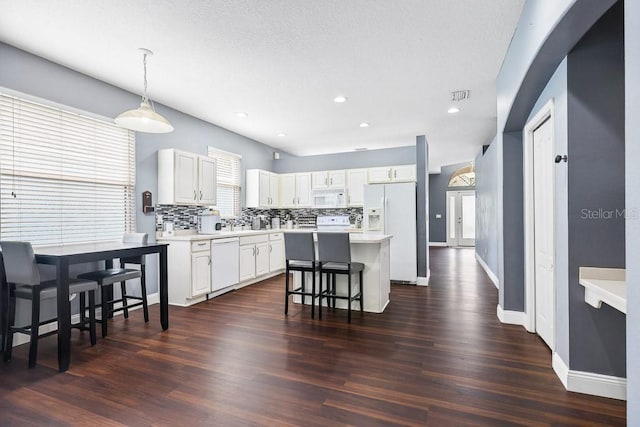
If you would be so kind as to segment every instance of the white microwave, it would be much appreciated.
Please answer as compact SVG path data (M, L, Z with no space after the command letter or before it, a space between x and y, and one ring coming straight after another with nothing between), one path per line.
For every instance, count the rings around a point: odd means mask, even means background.
M346 206L345 201L345 195L343 191L325 191L315 191L313 194L313 206L317 208L338 208Z

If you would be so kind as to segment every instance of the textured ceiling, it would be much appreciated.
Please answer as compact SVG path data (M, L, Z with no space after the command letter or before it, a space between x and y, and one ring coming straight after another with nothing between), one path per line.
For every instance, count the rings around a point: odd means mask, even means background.
M141 55L136 49L143 46L156 52L149 60L149 91L151 99L295 155L308 155L412 145L416 135L425 134L430 145L430 170L437 170L441 165L471 160L495 133L496 99L495 80L525 0L215 0L211 1L129 0L89 1L81 0L0 0L0 40L138 94L141 90ZM459 104L462 111L455 115L447 115L451 90L471 89L470 99ZM349 97L342 105L332 102L337 94ZM248 118L236 118L235 112L247 112ZM358 127L362 121L372 124L367 128Z

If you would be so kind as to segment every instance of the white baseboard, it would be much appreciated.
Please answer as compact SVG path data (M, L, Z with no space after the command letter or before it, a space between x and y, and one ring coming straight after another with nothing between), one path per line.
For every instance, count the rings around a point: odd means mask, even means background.
M15 347L29 342L30 338L29 336L21 333L14 334L13 347ZM57 330L57 323L50 323L39 328L39 333L40 335ZM148 306L160 303L159 302L159 292L147 295ZM71 323L77 323L81 320L79 314L75 314L71 316ZM100 318L101 316L101 306L96 306L96 316ZM128 311L134 311L142 308L142 305L131 309ZM122 311L114 313L114 316L123 315ZM121 306L121 302L115 305L116 308Z
M499 289L499 280L498 278L489 267L485 262L479 255L476 251L475 255L476 259L481 266L484 270L497 289Z
M626 400L627 379L623 378L589 372L570 370L558 354L554 352L552 359L552 367L562 383L568 391L622 400Z
M523 326L525 325L526 317L524 312L504 310L498 303L497 308L497 316L501 323L518 325Z
M428 246L437 247L446 247L448 246L446 242L429 242Z
M428 269L427 272L427 276L425 277L418 276L417 278L416 285L419 286L427 286L429 285L430 273L430 269Z

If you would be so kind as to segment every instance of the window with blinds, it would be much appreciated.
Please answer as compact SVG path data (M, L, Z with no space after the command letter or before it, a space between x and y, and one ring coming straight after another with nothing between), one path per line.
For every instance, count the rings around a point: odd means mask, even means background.
M217 176L217 207L220 211L221 216L226 217L235 217L240 215L241 166L241 156L236 154L208 147L208 156L216 160Z
M0 93L0 239L28 241L35 245L58 244L121 239L124 232L135 231L135 133L108 122L31 101Z

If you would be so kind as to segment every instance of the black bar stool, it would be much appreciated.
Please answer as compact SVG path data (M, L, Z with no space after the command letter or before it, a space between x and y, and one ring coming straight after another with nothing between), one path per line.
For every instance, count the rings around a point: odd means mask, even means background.
M146 289L145 256L125 258L120 260L120 268L113 268L84 273L77 276L80 278L97 281L101 288L101 309L102 313L99 322L101 323L102 337L107 337L107 320L113 317L113 313L123 311L124 317L128 319L129 309L140 306L143 306L143 313L145 322L149 321L147 294ZM127 243L146 244L149 236L145 233L126 233L123 238L123 243ZM130 280L140 278L141 288L141 296L137 296L127 293L126 285L126 281ZM120 282L121 292L121 298L117 299L113 299L113 284ZM84 323L84 300L81 298L80 305L81 323ZM125 268L125 264L135 264L140 265L140 269ZM114 304L119 302L123 303L120 307L114 308ZM129 300L136 300L139 302L130 305Z
M300 295L302 305L305 301L305 297L311 296L311 317L314 318L314 308L316 295L316 281L317 263L315 257L314 242L312 233L306 233L291 232L284 233L285 247L286 268L285 289L285 315L288 315L289 295ZM290 289L290 271L301 271L301 287ZM311 293L307 291L305 285L305 277L307 272L312 272L312 286Z
M345 299L348 303L348 322L351 323L351 305L352 301L359 301L361 314L363 311L363 271L365 267L363 263L351 261L349 233L329 232L318 232L318 256L320 276L320 289L319 296L320 300L319 309L320 320L322 317L322 300L327 298L327 305L335 307L335 299ZM338 295L336 292L336 274L344 274L348 276L348 291L347 295ZM359 292L353 296L352 287L352 274L359 273ZM327 274L328 280L328 285L327 290L323 290L323 285L322 274Z
M43 321L40 320L40 311L41 301L49 299L55 299L57 295L57 289L55 280L41 282L38 268L32 246L27 242L6 242L0 242L8 290L8 303L5 332L6 338L4 356L5 362L11 360L14 333L21 333L30 335L29 368L35 367L37 358L38 338L56 334L58 330L39 335L38 330L40 326L57 321L57 317ZM85 291L89 293L89 328L82 324L71 325L82 330L89 329L91 345L95 345L96 341L95 320L95 292L99 286L92 280L69 279L69 294L79 294L84 296ZM31 300L31 325L21 326L15 325L16 298Z

